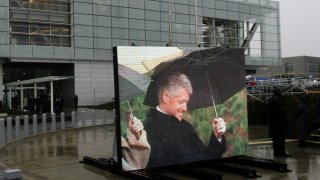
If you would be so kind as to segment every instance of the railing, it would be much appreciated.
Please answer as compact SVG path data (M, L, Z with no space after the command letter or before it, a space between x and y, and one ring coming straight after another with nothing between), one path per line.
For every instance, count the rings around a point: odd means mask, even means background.
M320 81L318 80L312 79L290 78L281 78L277 79L271 79L262 81L258 81L254 84L249 83L247 86L247 90L248 96L250 96L254 98L263 102L267 102L268 100L272 95L273 90L276 88L280 89L284 94L298 94L303 93L307 91L319 90L320 88Z
M10 142L17 139L34 135L68 129L77 128L110 124L114 123L114 111L98 110L83 110L75 112L73 110L70 115L66 117L63 112L58 115L54 114L43 114L39 116L34 114L31 118L27 115L13 117L9 116L5 118L0 118L0 145Z

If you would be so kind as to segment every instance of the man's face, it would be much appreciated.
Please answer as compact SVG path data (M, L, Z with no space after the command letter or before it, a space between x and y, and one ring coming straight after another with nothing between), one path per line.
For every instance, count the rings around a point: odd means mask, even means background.
M187 111L187 102L188 104L190 94L188 93L186 89L182 88L178 88L173 94L169 94L168 91L165 90L163 94L164 102L163 107L165 112L169 115L175 116L177 119L181 120L182 118L183 113Z

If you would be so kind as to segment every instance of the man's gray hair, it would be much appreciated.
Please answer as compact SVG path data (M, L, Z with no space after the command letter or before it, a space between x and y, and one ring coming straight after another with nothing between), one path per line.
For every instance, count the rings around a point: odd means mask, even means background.
M162 96L164 91L167 90L170 96L175 96L176 94L177 89L183 88L186 89L189 94L192 94L192 87L191 83L189 79L185 74L181 73L170 73L167 77L167 78L162 79L164 80L163 84L159 87L158 96L160 103L162 100Z

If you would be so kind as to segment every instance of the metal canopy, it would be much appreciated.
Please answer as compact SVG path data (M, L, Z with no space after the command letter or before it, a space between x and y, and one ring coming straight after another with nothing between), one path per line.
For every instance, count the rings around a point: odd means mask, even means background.
M72 76L49 76L47 77L37 78L25 80L13 82L8 83L4 84L4 85L8 87L11 86L16 86L28 84L32 84L45 82L56 81L70 79L75 78Z
M35 98L37 93L36 89L37 83L50 82L50 104L51 108L50 109L52 115L54 113L53 104L53 81L56 81L70 79L75 78L72 76L49 76L47 77L37 78L26 80L19 81L7 83L3 85L6 87L17 86L21 86L28 84L34 84L34 96ZM22 111L23 109L23 88L21 88L20 105ZM11 99L11 88L9 88L9 106L10 110L12 108Z

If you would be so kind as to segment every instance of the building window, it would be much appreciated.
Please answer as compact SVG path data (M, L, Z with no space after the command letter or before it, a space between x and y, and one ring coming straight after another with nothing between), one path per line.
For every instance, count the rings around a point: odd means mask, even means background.
M309 73L320 73L320 63L308 63L308 67Z
M285 73L288 74L292 74L294 69L293 64L291 63L285 63Z
M207 47L218 47L222 46L235 47L241 47L241 43L243 42L243 22L227 20L208 18L209 17L204 17L201 31L203 32L202 37L202 46Z
M10 0L10 30L11 44L26 45L54 46L71 47L71 0Z

